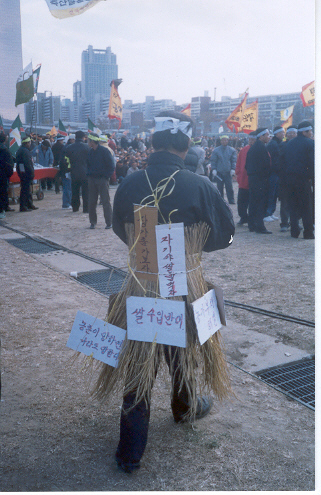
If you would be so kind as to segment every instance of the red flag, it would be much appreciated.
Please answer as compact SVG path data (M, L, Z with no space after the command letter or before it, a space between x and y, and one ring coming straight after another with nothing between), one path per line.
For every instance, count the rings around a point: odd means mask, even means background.
M190 118L191 116L191 104L188 104L186 108L185 108L180 112L182 113L189 116Z
M230 115L225 122L229 130L233 132L233 126L235 131L237 133L238 133L242 120L246 104L246 100L248 96L248 93L245 93L245 95L242 101L233 111Z

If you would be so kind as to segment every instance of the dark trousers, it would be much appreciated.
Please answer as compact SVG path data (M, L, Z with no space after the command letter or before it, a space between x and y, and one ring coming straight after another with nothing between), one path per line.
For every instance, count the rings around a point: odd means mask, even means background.
M248 221L248 216L249 196L249 189L247 189L239 188L238 193L237 202L238 214L240 217L240 222L245 223L249 222Z
M88 181L86 180L76 180L72 179L71 185L72 193L71 205L72 207L74 212L79 210L80 204L80 188L81 190L82 199L83 205L83 211L84 213L88 213Z
M2 211L6 211L8 207L8 182L7 178L0 178L0 214Z
M218 173L216 179L217 187L223 199L224 197L224 184L225 186L227 198L229 203L234 203L234 193L232 183L232 178L230 174L231 173Z
M20 196L20 209L25 208L30 208L33 204L32 200L31 187L32 180L28 179L21 179L20 183L21 187Z
M96 225L97 221L97 215L96 210L98 198L99 195L103 208L105 221L108 226L112 224L112 210L109 193L109 184L108 179L104 178L88 177L88 188L89 196L88 205L89 219L90 223Z
M117 459L128 465L139 463L144 453L147 442L150 413L150 402L143 400L128 412L127 412L132 406L135 400L135 392L125 395L123 401L123 405L120 422L120 439L116 454ZM180 390L180 372L176 349L178 348L165 346L165 358L170 370L172 381L172 393L171 406L174 419L177 423L189 410L188 393L184 385ZM170 366L170 354L171 356L172 366Z
M266 213L266 216L271 216L275 212L278 194L279 182L279 178L276 174L272 174L269 179L268 201Z
M288 186L288 195L291 229L291 236L296 237L300 234L299 219L302 218L304 230L304 236L313 234L314 227L313 224L313 214L312 199L313 201L311 182L307 180L289 179Z
M249 177L249 207L248 226L251 231L262 231L266 230L263 219L265 217L268 199L269 183L269 179L251 175Z
M289 225L289 214L288 195L288 191L287 186L284 182L280 182L279 187L280 212L280 216L281 220L280 227L288 227Z

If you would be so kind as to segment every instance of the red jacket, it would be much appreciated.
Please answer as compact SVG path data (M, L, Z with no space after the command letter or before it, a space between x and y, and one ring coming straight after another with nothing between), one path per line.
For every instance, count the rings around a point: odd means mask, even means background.
M248 145L244 147L239 152L236 164L235 173L237 177L237 181L240 189L249 189L248 178L248 176L245 168L246 158L249 148L250 150L250 145Z

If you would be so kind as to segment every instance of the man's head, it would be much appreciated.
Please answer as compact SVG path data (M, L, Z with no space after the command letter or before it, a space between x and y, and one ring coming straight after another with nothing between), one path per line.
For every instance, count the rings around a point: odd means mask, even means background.
M7 138L4 132L0 132L0 144L6 143L5 142Z
M75 139L78 140L83 140L85 136L85 133L83 131L79 130L77 131L76 131L75 135Z
M28 148L30 148L31 144L31 141L30 136L27 136L23 138L21 142L22 142L22 145Z
M275 126L273 130L273 135L278 139L281 141L282 141L285 135L285 132L282 126Z
M89 133L88 136L88 143L89 147L95 150L99 145L100 138L99 138L98 134L94 133Z
M289 126L286 131L286 136L287 140L290 140L296 137L297 135L297 127L293 125Z
M313 137L313 127L310 121L302 121L298 126L298 133L299 133L306 137L311 138Z
M224 135L225 136L221 136L220 141L221 141L221 145L223 146L227 146L228 144L228 140L229 142L228 136Z
M182 153L186 155L191 137L192 133L193 123L192 119L186 115L178 112L170 111L163 111L155 119L155 130L152 139L152 143L153 147L156 151L165 150L178 154L183 158Z
M270 140L270 131L266 128L258 128L256 131L256 135L257 139L265 144L269 142Z
M255 142L257 138L256 135L256 134L254 131L250 133L249 136L248 141L250 146L252 146Z
M56 139L57 143L63 144L65 138L63 137L65 136L59 135L58 135Z
M50 144L48 140L44 140L41 144L42 149L45 153L48 149L49 147L50 149Z

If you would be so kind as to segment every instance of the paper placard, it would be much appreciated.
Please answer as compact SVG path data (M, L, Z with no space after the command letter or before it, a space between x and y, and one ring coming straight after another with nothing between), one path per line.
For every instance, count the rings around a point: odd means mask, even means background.
M135 243L136 261L136 273L137 278L147 280L157 281L158 277L158 269L156 249L156 240L155 227L158 222L158 209L154 206L150 206L134 205L135 242L138 236L137 242Z
M185 301L174 301L170 300L131 296L126 300L127 318L127 339L147 342L154 342L181 347L186 347Z
M215 293L214 289L212 289L203 296L192 303L193 307L195 321L198 333L199 339L201 345L205 342L218 330L222 327L222 325L220 317Z
M168 225L156 225L156 232L157 254L158 263L159 283L161 296L166 297L180 296L188 294L186 273L185 250L184 227L184 223L176 223Z
M126 331L122 329L88 314L78 311L69 337L66 345L72 349L83 353L88 356L92 355L95 358L113 367L117 367L119 355L123 342L126 336Z

